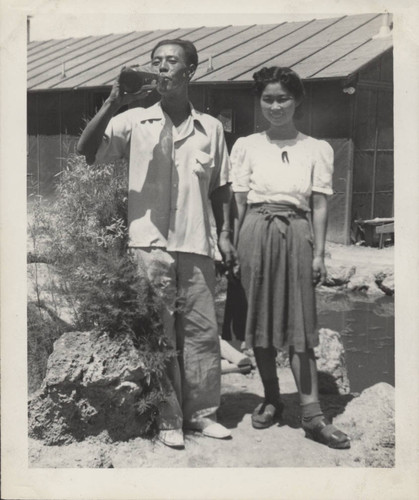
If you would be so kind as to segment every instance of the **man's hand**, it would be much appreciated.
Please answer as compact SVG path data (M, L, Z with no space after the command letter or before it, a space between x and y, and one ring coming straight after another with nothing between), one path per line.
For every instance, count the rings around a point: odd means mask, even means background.
M315 257L314 256L312 265L313 275L313 283L315 287L318 283L323 284L326 282L327 275L327 271L325 266L324 259L323 257Z
M119 82L121 72L120 72L114 82L109 96L108 101L112 103L116 106L121 107L129 104L135 101L144 99L155 89L155 85L145 85L140 88L140 90L134 93L129 93L123 92L120 86L120 80ZM122 71L124 68L124 66L121 70Z
M239 265L238 261L237 252L231 241L230 237L230 233L227 231L221 231L218 242L219 249L223 259L224 266L226 270L225 273L228 279L239 279Z

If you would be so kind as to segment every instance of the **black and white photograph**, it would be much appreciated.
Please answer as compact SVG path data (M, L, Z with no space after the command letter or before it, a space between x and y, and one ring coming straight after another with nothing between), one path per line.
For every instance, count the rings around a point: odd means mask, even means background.
M4 11L20 30L7 29L2 60L2 175L2 498L110 498L413 499L419 497L418 468L417 271L417 172L413 146L417 132L418 34L413 31L419 10L409 2L310 5L232 4L231 11L218 5L150 3L73 1L5 3ZM4 173L12 160L14 175Z

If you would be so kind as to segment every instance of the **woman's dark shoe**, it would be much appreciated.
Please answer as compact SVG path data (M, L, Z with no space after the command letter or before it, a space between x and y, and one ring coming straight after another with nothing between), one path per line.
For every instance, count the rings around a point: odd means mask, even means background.
M350 438L343 432L338 429L323 417L312 427L305 427L303 421L303 428L305 431L305 436L310 439L328 446L335 449L346 449L350 448Z
M280 420L284 407L283 403L278 403L276 406L266 401L258 405L253 412L251 418L252 422L252 426L257 429L262 429L267 428L271 426L275 423Z

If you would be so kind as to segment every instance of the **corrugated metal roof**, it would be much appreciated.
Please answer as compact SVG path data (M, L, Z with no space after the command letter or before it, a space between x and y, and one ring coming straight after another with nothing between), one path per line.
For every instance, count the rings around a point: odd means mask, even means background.
M151 50L158 41L167 38L185 38L193 41L198 50L200 62L193 81L205 83L232 81L237 82L252 81L252 74L261 67L275 65L289 66L296 70L303 79L342 78L354 73L393 46L392 37L374 38L382 27L383 16L379 14L364 14L266 25L203 27L179 29L146 31L35 42L31 42L28 47L28 90L67 89L106 86L110 85L121 67L130 64L146 64L149 60ZM213 69L208 69L210 60Z

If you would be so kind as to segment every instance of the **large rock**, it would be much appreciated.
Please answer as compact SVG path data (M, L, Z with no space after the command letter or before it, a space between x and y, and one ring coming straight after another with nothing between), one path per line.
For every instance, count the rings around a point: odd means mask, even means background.
M348 291L355 292L364 292L370 295L376 295L381 294L375 283L375 276L372 271L371 273L356 274L352 276L346 288Z
M349 268L345 266L336 266L328 265L327 272L327 278L324 284L326 286L342 286L347 284L356 273L356 267L352 266Z
M326 328L319 329L319 344L314 350L318 370L319 392L323 394L338 394L345 395L350 393L350 384L348 376L345 358L345 350L339 333ZM278 366L283 368L290 366L288 350L283 350L278 352L276 360Z
M367 248L352 247L340 247L337 259L331 258L326 258L327 276L326 283L319 288L325 291L334 292L338 290L354 291L355 292L362 291L369 295L382 295L383 292L389 295L394 294L394 283L392 266L388 266L388 259L382 251L374 252L369 252L375 249ZM339 257L339 253L343 251L348 255Z
M380 467L389 467L394 465L395 433L395 388L389 384L382 382L364 390L359 397L355 398L348 403L344 412L333 420L336 426L351 435L353 452L357 455L361 466Z
M329 394L350 394L350 384L347 372L344 347L339 333L330 329L324 328L319 330L319 344L314 350L316 358L319 378L319 389L320 393Z
M147 393L148 383L141 355L130 337L122 336L112 339L105 334L78 332L69 332L64 334L54 343L54 350L48 361L47 373L41 388L29 401L29 424L30 436L44 440L46 444L58 444L67 443L106 431L112 439L123 440L147 434L156 414L156 408L146 402L152 399Z

